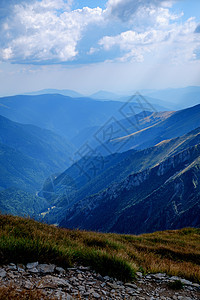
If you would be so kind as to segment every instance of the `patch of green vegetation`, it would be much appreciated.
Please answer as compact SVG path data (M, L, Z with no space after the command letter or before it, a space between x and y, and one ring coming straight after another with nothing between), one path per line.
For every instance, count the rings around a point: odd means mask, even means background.
M128 235L121 235L121 239L122 239L128 242L142 241L142 238L134 236Z
M195 234L194 233L198 235L200 235L200 228L184 228L184 230L183 228L179 234L182 235L190 235L191 233Z
M185 229L172 231L156 232L152 234L146 234L138 236L99 233L76 230L62 229L37 222L30 219L26 219L18 217L0 215L0 260L1 264L13 262L26 264L27 262L38 261L41 263L53 263L65 267L69 267L75 264L81 264L85 266L89 266L101 274L117 278L124 281L132 281L135 277L136 271L141 271L143 274L160 272L166 273L170 275L179 276L193 281L200 282L200 267L197 259L200 254L200 235L198 235L196 229ZM147 240L154 241L149 245ZM160 250L165 248L161 256ZM190 233L184 235L185 230ZM164 242L162 245L162 236ZM183 243L180 243L180 238Z
M112 249L109 251L104 250L104 245L118 250L117 243L106 240L102 240L102 244L98 243L98 249L94 246L85 246L84 243L85 239L89 244L89 238L82 239L83 237L81 232L77 231L71 231L59 229L55 227L39 223L32 220L10 217L12 216L0 216L0 261L4 263L14 262L15 263L25 263L32 261L38 261L46 263L55 263L64 267L68 267L72 266L76 263L82 264L86 266L90 266L103 275L107 275L115 277L121 280L133 280L135 276L135 270L131 264L126 260L118 255L118 253L112 253ZM95 239L91 240L91 244L94 243Z
M97 238L89 238L91 239L86 239L84 240L84 244L90 247L105 248L109 248L114 250L118 250L123 248L123 246L119 243L118 243L108 240Z

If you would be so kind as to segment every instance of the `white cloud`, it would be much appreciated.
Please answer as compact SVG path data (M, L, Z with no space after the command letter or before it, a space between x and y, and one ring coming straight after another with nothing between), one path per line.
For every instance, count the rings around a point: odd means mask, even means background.
M35 6L39 8L50 9L54 10L56 9L60 9L69 10L72 4L72 0L65 1L61 0L42 0L44 1L35 3Z
M11 47L9 47L2 50L2 56L4 60L8 60L8 59L12 58L12 53L13 55Z
M104 46L106 50L109 50L112 46L117 45L119 45L122 50L130 50L135 46L142 46L151 44L156 43L160 43L169 39L170 35L171 32L166 32L155 30L148 31L143 33L139 33L130 30L122 33L116 36L112 37L107 36L101 39L99 43L99 44Z
M100 50L100 49L92 47L91 47L89 51L87 53L88 55L92 55Z
M157 58L157 59L162 58L163 54L169 61L176 63L183 63L197 58L197 55L195 55L195 49L200 47L200 39L199 35L194 34L196 26L195 18L191 18L183 24L179 24L175 23L171 24L165 24L165 28L161 25L143 32L137 32L133 30L129 30L121 33L115 36L104 36L99 42L100 47L107 51L111 50L114 47L118 46L124 55L114 60L123 61L134 61L141 62L145 60L145 56L150 54Z
M82 9L71 11L70 10L71 1L66 2L62 0L43 0L40 2L36 1L30 4L26 3L15 5L13 8L13 14L2 25L1 31L2 33L2 41L4 41L5 46L1 44L0 57L3 61L10 60L13 62L23 62L44 63L45 61L62 62L73 60L79 52L76 49L78 41L82 38L82 32L91 22L100 22L102 15L102 8L97 8L91 9L86 7Z
M199 28L193 18L182 24L180 21L182 14L178 15L173 14L170 8L174 1L156 0L108 0L107 5L105 10L98 7L92 9L87 7L80 9L72 10L72 4L73 0L32 0L28 1L22 0L8 0L10 14L0 23L0 60L18 63L36 63L40 64L57 63L62 63L79 60L85 51L84 63L91 54L90 63L94 58L112 61L112 55L114 60L123 61L135 61L140 62L145 61L146 57L152 55L153 59L157 54L158 59L165 51L165 57L171 61L177 62L195 59L199 57L200 40L200 35L193 32L198 32ZM119 29L123 27L123 32L112 36L112 28L108 33L105 23L110 29L112 24L117 25ZM87 40L83 41L84 45L84 51L79 52L78 44L84 38L89 40L92 44L87 45ZM117 46L119 51L114 52L107 55L107 51L115 49ZM96 38L96 32L97 24L100 29ZM91 41L87 28L92 36ZM93 25L96 26L92 32Z
M119 19L123 21L128 21L134 16L141 10L145 9L149 9L161 7L170 7L173 1L159 0L109 0L107 3L107 9L108 13Z
M155 46L159 46L163 43L167 42L170 38L173 33L173 30L166 32L156 30L152 30L141 33L138 33L134 31L127 31L120 34L116 36L111 37L107 36L103 37L99 42L100 46L104 47L105 50L109 50L115 46L119 46L122 51L127 53L118 59L121 61L125 61L130 59L132 61L142 62L144 59L144 54L153 50Z

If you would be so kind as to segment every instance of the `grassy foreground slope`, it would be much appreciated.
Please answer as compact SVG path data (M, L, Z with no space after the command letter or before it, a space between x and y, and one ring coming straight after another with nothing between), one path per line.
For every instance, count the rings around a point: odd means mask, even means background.
M134 279L136 270L146 273L151 272L165 272L170 275L175 275L184 277L193 281L200 282L200 229L185 228L181 230L158 232L151 234L144 234L139 236L129 235L107 234L75 230L61 229L31 220L18 217L0 215L0 265L11 262L18 263L25 263L35 261L57 264L66 267L72 266L76 263L91 267L103 275L109 275L126 281Z

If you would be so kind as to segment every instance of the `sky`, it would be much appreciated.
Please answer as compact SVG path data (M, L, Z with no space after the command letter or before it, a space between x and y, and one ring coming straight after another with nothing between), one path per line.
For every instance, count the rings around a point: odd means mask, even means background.
M200 0L180 0L176 1L156 0L84 0L80 1L74 0L0 0L0 96L10 95L40 90L48 88L65 89L72 89L85 94L93 93L99 90L106 90L118 93L127 93L134 90L147 89L160 89L200 85Z

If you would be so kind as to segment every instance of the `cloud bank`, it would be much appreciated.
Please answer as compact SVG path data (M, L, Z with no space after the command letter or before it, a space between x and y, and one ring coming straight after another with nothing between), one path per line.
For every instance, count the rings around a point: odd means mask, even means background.
M119 61L123 62L128 61L143 62L146 58L157 53L158 57L165 55L165 58L172 62L179 63L196 59L199 59L200 36L194 33L200 33L200 28L193 17L185 22L181 22L182 14L177 15L172 12L173 1L157 0L108 0L105 9L99 7L93 8L86 7L74 10L72 8L73 0L32 0L28 1L6 0L1 0L0 5L0 61L14 63L37 64L75 64L104 61Z
M101 20L102 10L99 8L91 9L87 7L78 10L70 11L71 1L65 2L62 0L42 0L41 2L37 1L31 1L31 3L23 2L23 1L19 4L14 4L12 8L12 12L3 23L1 27L1 45L0 56L3 61L8 60L12 62L36 63L49 62L64 62L72 60L77 56L78 52L76 48L78 41L82 38L82 34L84 30L88 25Z

